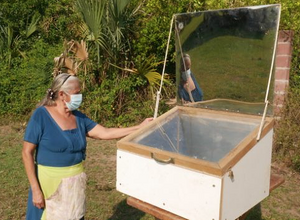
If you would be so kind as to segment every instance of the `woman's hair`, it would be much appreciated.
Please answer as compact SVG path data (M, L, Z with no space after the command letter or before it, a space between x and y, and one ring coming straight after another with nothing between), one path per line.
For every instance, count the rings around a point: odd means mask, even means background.
M55 77L50 88L47 91L47 93L43 100L37 105L37 107L42 106L51 106L55 104L55 100L57 100L59 91L69 92L70 91L74 89L74 85L80 85L80 83L79 79L75 76L70 75L66 73L62 73Z
M191 62L191 58L190 58L189 54L183 54L183 56L180 63L181 67L181 70L186 71L187 69L185 65L186 60L187 61Z

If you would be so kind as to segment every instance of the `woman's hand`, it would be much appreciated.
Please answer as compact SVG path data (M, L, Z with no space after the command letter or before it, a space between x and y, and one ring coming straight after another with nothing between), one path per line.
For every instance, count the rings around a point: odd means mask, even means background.
M150 122L153 121L153 118L146 118L139 126L140 128L146 125Z
M43 194L40 189L35 189L37 190L32 190L32 193L33 201L32 201L34 206L40 209L45 207L45 202Z

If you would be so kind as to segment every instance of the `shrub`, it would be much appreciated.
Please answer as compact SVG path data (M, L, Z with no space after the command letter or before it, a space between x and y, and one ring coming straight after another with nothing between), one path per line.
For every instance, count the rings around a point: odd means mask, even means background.
M83 111L93 119L106 126L124 126L134 124L147 117L153 117L153 111L154 103L151 99L145 99L147 93L145 90L146 80L137 75L131 74L124 78L112 76L112 74L103 79L100 85L87 85L87 89L84 93L84 102L82 107ZM163 106L161 109L167 110ZM113 75L118 74L115 71Z
M300 171L300 112L300 89L294 90L292 89L288 94L286 98L285 105L282 114L282 119L278 123L276 127L275 150L280 159L284 161L288 164L292 166L297 170Z
M10 69L3 63L0 64L0 115L12 118L16 120L22 119L30 113L40 99L44 96L52 78L51 74L53 66L53 59L57 52L62 50L60 45L55 46L51 46L43 42L43 40L39 40L27 54L27 58L23 59L18 57L13 59L14 66Z

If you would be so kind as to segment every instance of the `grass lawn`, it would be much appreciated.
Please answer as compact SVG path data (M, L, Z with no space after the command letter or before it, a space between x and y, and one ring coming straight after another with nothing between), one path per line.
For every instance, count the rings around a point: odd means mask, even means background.
M85 163L86 171L88 175L87 198L87 210L86 219L104 220L108 219L113 220L154 220L154 218L126 205L126 196L116 191L115 187L116 167L116 141L100 141L88 139L87 159ZM0 184L1 188L0 193L0 220L15 220L24 219L26 210L27 195L29 186L22 163L21 154L22 140L24 129L21 125L5 125L0 126ZM285 183L280 187L274 190L270 196L252 210L248 219L258 220L263 219L285 220L300 219L300 175L288 168L277 163L273 163L273 172L283 175L286 179Z

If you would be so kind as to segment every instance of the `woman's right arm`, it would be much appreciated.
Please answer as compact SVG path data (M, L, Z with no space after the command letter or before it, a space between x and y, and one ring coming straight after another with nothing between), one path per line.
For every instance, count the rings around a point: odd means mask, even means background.
M40 209L45 207L45 203L43 194L40 187L36 174L35 166L34 161L34 153L37 145L24 141L23 145L22 154L23 161L27 175L32 190L33 204L35 206Z

